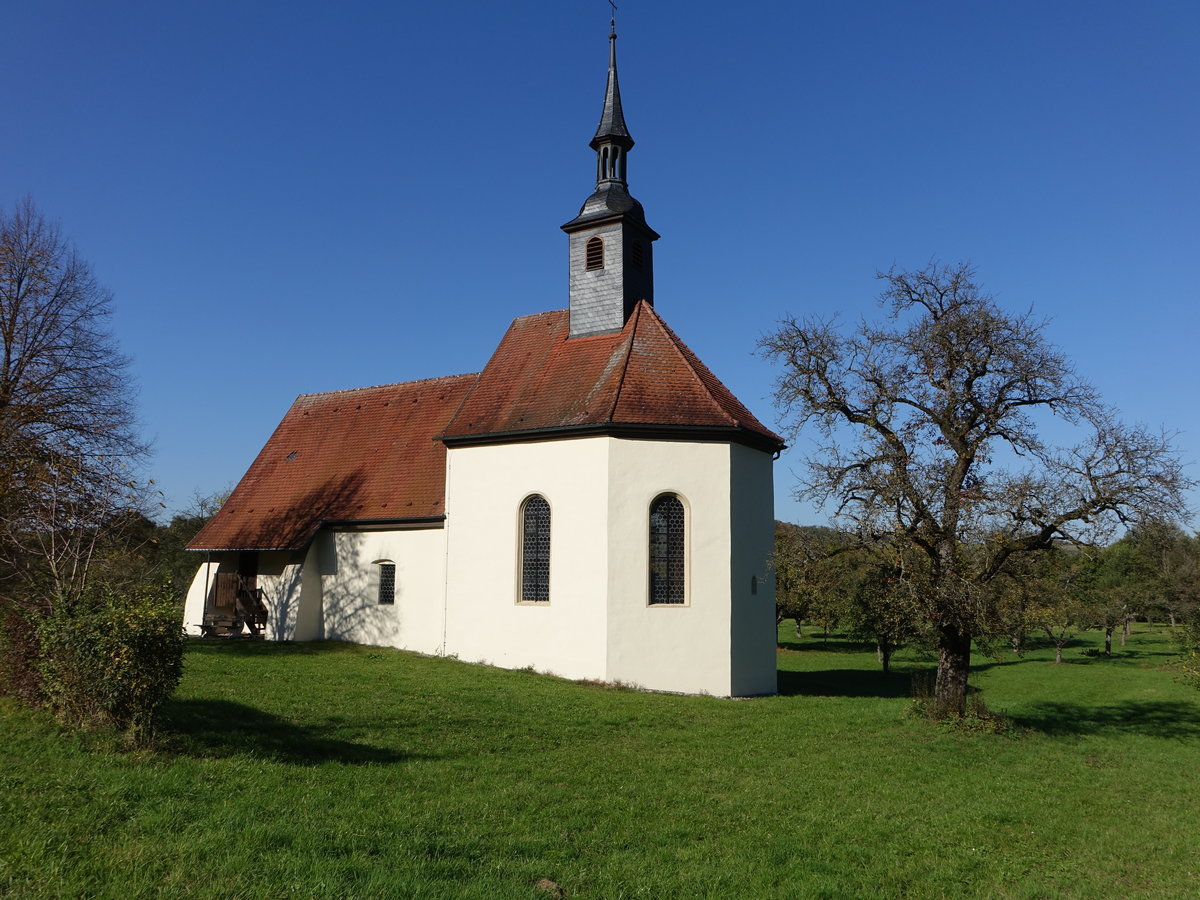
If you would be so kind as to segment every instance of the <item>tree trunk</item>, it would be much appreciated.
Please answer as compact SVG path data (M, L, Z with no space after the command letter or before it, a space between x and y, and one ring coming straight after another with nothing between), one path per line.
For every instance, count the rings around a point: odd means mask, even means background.
M1055 663L1060 665L1063 661L1063 643L1056 643L1056 656Z
M1126 642L1130 634L1130 619L1128 616L1124 618L1121 634L1121 638L1120 642L1122 647L1126 646Z
M1168 611L1168 615L1170 626L1173 630L1175 628L1177 623L1175 613L1172 611Z
M970 663L971 636L960 632L956 629L942 629L939 634L938 653L938 666L935 684L935 716L939 718L964 715L966 706L967 681Z
M1104 655L1107 657L1111 657L1112 653L1112 638L1114 627L1110 625L1105 627L1105 644Z
M877 657L881 665L884 674L890 673L890 660L893 650L892 645L881 642L877 642Z

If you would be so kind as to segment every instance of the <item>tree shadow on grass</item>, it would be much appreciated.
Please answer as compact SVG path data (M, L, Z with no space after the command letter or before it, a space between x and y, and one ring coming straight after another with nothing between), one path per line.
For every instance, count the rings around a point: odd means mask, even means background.
M851 653L855 654L875 651L874 643L855 641L833 636L826 642L818 635L796 638L777 640L777 647L786 651L805 652Z
M346 643L334 641L323 641L301 642L254 639L244 636L229 638L189 637L186 642L186 652L190 654L205 655L262 656L319 655L323 653L335 653L345 649Z
M777 670L779 694L787 696L866 697L889 698L908 697L912 695L912 675L908 672L893 672L885 674L879 669L866 670L858 669L830 669L817 671Z
M303 726L243 704L224 700L172 700L162 707L160 733L165 750L174 754L204 758L220 758L243 754L295 765L315 765L327 762L337 762L353 765L392 763L410 759L413 755L330 737L329 733L345 727L341 723L324 726Z
M1133 734L1164 738L1194 739L1200 737L1200 704L1175 701L1127 701L1101 706L1075 704L1049 701L1036 704L1027 712L1008 716L1018 727L1030 729L1054 736L1084 735L1110 733Z

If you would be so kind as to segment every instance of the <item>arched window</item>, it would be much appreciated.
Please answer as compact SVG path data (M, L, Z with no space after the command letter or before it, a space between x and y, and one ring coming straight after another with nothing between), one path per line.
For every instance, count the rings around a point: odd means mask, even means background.
M520 601L525 602L549 602L550 536L550 507L545 498L539 495L532 495L525 500L521 509L520 563Z
M596 236L591 238L586 243L585 248L585 257L586 269L590 270L595 269L599 269L604 267L604 246L602 238Z
M381 605L393 605L395 601L395 564L389 560L381 560L374 563L375 573L375 579L377 583L377 602Z
M686 600L686 524L684 504L676 494L665 494L658 497L651 503L649 521L649 587L651 604L684 604Z

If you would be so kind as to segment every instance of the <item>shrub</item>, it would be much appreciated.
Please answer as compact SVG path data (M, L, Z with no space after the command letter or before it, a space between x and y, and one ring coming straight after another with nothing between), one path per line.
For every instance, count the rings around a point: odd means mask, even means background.
M41 691L46 705L68 726L80 728L116 728L133 746L143 746L152 738L155 709L176 689L182 672L183 637L180 612L167 588L135 588L124 593L106 592L65 612L56 612L39 625Z
M36 623L39 618L39 610L26 608L9 600L0 609L0 693L8 695L30 706L34 706L41 702L41 680L39 672L39 661L40 655Z

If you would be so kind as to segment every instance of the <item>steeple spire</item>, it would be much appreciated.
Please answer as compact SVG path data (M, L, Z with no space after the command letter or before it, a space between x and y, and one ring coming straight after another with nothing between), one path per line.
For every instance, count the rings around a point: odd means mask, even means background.
M600 123L589 145L597 154L596 188L584 203L576 217L561 227L569 235L571 337L621 330L639 299L653 304L653 268L652 243L660 237L647 225L642 205L628 193L626 165L627 153L635 145L624 119L617 74L615 21L610 28L608 77Z
M595 135L589 144L598 154L597 182L612 181L626 182L626 154L635 145L624 120L617 73L615 19L610 22L610 48L608 76L601 118Z

